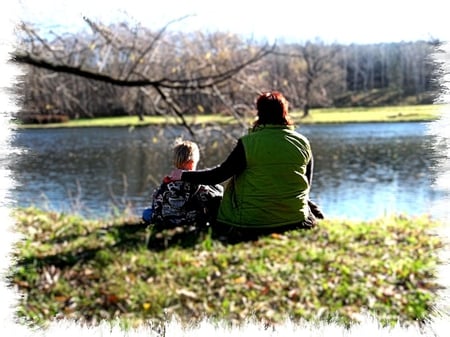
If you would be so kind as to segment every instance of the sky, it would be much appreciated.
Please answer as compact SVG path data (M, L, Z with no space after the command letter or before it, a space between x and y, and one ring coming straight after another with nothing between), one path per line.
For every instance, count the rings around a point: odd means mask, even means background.
M446 41L450 40L450 29L447 22L448 14L443 5L446 1L440 0L414 1L394 0L367 1L363 0L278 0L274 1L232 0L223 1L199 0L149 0L145 1L135 0L64 0L60 1L50 0L16 0L19 5L14 19L38 23L47 28L67 27L67 29L88 28L81 18L85 16L104 23L126 20L151 28L159 29L171 21L189 15L189 17L170 27L186 30L219 31L234 32L246 36L271 41L303 42L319 39L327 43L359 44L424 40L435 38Z

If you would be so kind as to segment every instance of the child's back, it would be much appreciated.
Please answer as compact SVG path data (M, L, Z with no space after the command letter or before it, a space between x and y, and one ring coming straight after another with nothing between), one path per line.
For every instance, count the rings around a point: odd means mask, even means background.
M202 227L214 220L223 194L223 187L220 185L208 186L210 185L199 185L181 181L172 181L170 177L166 176L159 188L154 191L152 203L151 218L143 218L147 222L154 224L156 228L161 229L171 228L179 226L188 227ZM196 143L189 141L178 141L174 147L174 166L181 169L188 170L192 170L196 168L200 157L199 149Z
M163 228L172 228L178 226L203 226L212 221L214 217L223 194L223 189L221 185L215 186L199 185L181 181L171 181L169 177L166 177L160 187L154 192L152 206L153 211L152 218L152 222L156 225Z

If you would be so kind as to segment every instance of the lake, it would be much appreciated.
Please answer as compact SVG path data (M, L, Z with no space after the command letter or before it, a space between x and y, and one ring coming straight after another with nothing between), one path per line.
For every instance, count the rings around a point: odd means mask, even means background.
M191 138L183 127L141 127L136 128L23 129L14 131L10 141L10 151L8 166L14 181L9 192L14 206L34 205L46 209L67 212L75 212L90 218L107 217L128 207L138 216L149 205L152 191L156 188L163 176L171 171L171 145L177 136ZM310 139L315 159L315 168L311 196L323 209L326 217L368 220L395 213L413 215L432 214L436 217L448 217L448 209L441 204L448 199L448 191L437 186L445 154L439 146L437 136L430 132L430 123L416 123L373 123L302 125L297 129ZM202 155L199 168L209 167L219 164L228 154L243 131L237 127L227 130L216 127L196 129L196 140L200 145Z

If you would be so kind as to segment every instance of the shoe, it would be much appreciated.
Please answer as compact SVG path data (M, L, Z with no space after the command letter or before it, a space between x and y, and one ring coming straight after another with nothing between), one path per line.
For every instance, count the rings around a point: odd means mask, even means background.
M152 208L148 208L144 210L142 215L142 219L146 224L150 224L152 220Z
M310 200L308 200L308 204L311 211L314 216L318 219L323 219L325 218L323 213L317 204L316 204Z

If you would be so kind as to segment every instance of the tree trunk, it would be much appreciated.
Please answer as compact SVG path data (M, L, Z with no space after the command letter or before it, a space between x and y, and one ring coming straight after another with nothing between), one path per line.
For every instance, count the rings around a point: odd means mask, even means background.
M304 118L308 116L309 116L309 104L307 103L305 103L303 107L303 114L302 118Z

